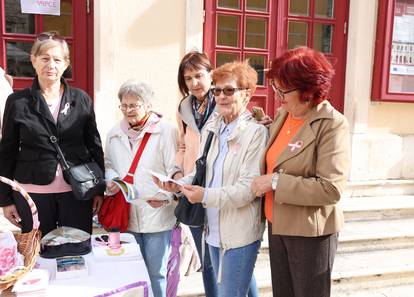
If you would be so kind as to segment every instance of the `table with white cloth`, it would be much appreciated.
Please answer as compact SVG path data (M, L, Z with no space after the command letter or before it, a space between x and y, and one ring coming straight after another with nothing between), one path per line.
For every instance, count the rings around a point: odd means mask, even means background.
M147 269L141 254L139 255L138 259L131 260L105 261L96 260L92 253L83 256L88 267L88 276L63 279L56 279L56 259L46 259L38 257L36 268L47 269L50 273L50 282L47 291L46 297L79 297L112 296L138 296L149 297L153 296L149 277ZM4 296L16 296L8 290L3 292ZM134 287L134 294L125 292Z
M91 253L84 256L88 266L89 277L74 278L58 280L55 279L55 270L56 260L39 258L38 262L41 268L51 271L51 281L47 290L47 296L53 297L57 296L61 297L66 296L86 297L101 296L114 296L117 289L120 291L130 285L141 282L140 288L142 288L142 295L137 295L142 297L152 296L152 293L146 296L144 293L145 285L147 288L147 292L150 292L150 282L147 270L142 256L139 260L129 261L123 261L101 262L96 261ZM123 296L122 293L118 296Z

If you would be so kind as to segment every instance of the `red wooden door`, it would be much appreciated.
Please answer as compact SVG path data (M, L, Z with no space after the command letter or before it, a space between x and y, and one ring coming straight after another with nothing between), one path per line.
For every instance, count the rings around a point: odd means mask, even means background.
M217 0L212 1L205 1L206 17L204 35L204 49L211 59L215 67L234 60L240 60L249 59L250 64L255 68L258 73L259 80L257 89L248 107L255 106L261 106L268 114L273 108L273 102L267 99L269 93L271 89L267 83L264 70L266 69L273 52L274 52L271 31L274 26L274 17L270 12L274 10L272 1L262 0Z
M268 115L274 116L275 108L280 104L274 99L273 90L269 86L265 77L264 72L270 60L286 51L297 46L305 45L323 52L333 64L336 72L330 97L330 101L338 110L343 111L346 56L346 28L348 16L348 0L225 0L205 0L205 7L206 15L204 31L204 49L210 56L215 67L229 61L250 58L250 63L259 73L259 86L253 97L250 105L258 105L263 107Z
M38 34L45 31L58 31L60 35L64 36L69 45L71 54L71 64L64 75L68 80L71 85L82 89L92 95L93 91L93 60L92 24L91 1L61 0L61 16L30 14L22 14L20 8L20 1L12 0L0 0L1 13L0 14L0 64L8 73L14 77L14 89L21 89L30 85L35 73L30 61L30 49Z

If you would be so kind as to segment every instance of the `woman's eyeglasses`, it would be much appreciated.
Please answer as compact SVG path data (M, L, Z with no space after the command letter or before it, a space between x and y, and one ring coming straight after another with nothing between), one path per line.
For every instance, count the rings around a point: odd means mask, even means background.
M235 88L231 87L219 88L216 87L211 89L214 96L220 96L221 92L223 92L225 96L230 96L234 95L235 92L241 90L245 90L248 88Z
M290 90L287 90L285 91L275 86L274 81L275 80L270 80L269 83L271 86L273 90L278 96L280 98L284 100L284 97L285 95L295 91L299 90L299 88L295 88Z
M65 40L64 39L63 37L56 34L47 33L43 33L37 36L37 38L38 41L44 41L50 39L61 42Z
M142 108L143 105L141 104L132 104L130 105L122 104L120 105L119 106L120 110L123 111L129 111L127 110L135 111L141 108Z

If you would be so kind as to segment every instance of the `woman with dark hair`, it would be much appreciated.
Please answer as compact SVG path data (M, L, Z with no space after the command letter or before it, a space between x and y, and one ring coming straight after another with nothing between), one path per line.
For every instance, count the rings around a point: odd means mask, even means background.
M270 135L265 154L262 160L262 175L255 178L251 186L252 191L258 196L265 195L264 212L268 222L269 245L273 293L274 297L330 297L331 273L338 240L338 234L343 224L343 213L337 204L341 197L341 193L345 186L350 165L349 130L346 118L332 107L327 99L334 71L332 66L323 54L306 47L301 47L289 51L273 61L268 75L276 99L280 101L281 106L270 129Z
M70 87L62 76L71 61L68 43L54 32L47 32L39 35L32 47L30 59L37 74L31 87L14 93L9 96L6 103L3 121L3 134L0 144L0 175L19 182L31 196L38 210L41 231L44 236L58 226L76 227L92 234L92 214L100 209L103 197L99 195L88 201L75 200L71 187L64 179L57 152L51 140L49 130L58 138L59 144L69 164L76 165L94 160L104 171L104 160L100 137L98 132L91 98L82 90ZM3 207L4 215L11 223L22 228L22 232L29 232L32 228L32 218L30 208L24 198L5 184L0 184L0 206Z

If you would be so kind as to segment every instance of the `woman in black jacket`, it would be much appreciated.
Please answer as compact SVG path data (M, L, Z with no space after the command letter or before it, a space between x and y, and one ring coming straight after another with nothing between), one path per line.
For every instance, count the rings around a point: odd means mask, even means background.
M40 229L44 235L58 226L66 226L78 228L90 233L92 232L92 217L93 211L98 211L102 202L102 196L95 196L91 201L80 201L75 199L70 185L64 180L57 153L49 138L50 134L45 127L45 121L51 132L57 136L59 144L69 164L73 166L94 159L104 171L103 152L91 100L87 94L81 90L70 87L61 76L69 64L69 49L67 43L60 37L53 33L42 33L37 38L31 50L31 61L37 75L31 87L11 94L7 100L4 115L2 131L3 135L0 144L0 175L17 181L23 186L33 199L36 204L39 213ZM29 232L32 228L31 213L26 201L17 192L13 192L10 187L4 184L0 184L0 205L3 209L4 215L12 224L22 228L22 232Z

